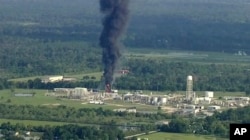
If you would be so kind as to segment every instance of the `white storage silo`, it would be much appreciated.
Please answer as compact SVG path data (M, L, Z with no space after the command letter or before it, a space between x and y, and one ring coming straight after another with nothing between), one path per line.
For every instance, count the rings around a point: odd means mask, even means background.
M187 81L186 85L187 83L186 88L186 100L189 100L190 101L192 97L193 91L193 78L190 74L188 77L187 75Z

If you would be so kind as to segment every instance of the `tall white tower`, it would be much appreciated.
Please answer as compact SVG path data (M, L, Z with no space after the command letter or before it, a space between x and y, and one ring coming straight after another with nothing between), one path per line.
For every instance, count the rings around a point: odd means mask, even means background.
M190 101L192 97L193 93L193 80L192 76L188 75L190 76L187 76L187 80L186 91L186 100Z

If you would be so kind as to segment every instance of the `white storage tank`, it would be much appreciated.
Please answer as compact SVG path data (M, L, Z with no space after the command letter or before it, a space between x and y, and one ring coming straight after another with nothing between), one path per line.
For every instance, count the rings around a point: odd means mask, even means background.
M157 103L158 101L158 97L153 97L153 103Z
M206 91L205 93L205 97L213 98L214 96L214 92L210 91Z
M167 102L167 98L163 97L162 99L161 97L161 102L162 104L166 104Z

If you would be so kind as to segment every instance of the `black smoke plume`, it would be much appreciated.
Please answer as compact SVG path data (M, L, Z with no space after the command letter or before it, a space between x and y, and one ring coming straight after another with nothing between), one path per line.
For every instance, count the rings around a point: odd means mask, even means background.
M120 57L121 57L119 40L122 34L126 27L127 21L128 23L129 9L128 11L129 0L100 0L100 7L101 11L105 16L103 20L103 28L102 32L100 36L100 46L103 48L102 61L104 65L104 74L103 74L105 81L105 85L111 86L113 79L114 72L118 61Z

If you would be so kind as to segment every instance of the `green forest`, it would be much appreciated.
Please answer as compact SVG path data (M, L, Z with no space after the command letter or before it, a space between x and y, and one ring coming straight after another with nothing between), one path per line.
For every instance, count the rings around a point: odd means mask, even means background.
M248 25L250 20L249 14L249 8L246 0L226 0L213 0L209 1L193 0L189 1L181 0L132 0L130 6L130 23L128 26L128 31L124 37L124 41L127 47L154 48L159 48L193 50L218 51L233 52L239 50L249 51L248 45L249 41L247 37L249 33ZM47 42L48 41L85 41L93 43L98 42L98 37L100 33L102 16L99 11L98 0L87 1L75 0L75 2L55 0L53 2L46 0L41 1L25 0L21 1L9 0L1 0L0 12L5 13L0 16L1 20L0 35L2 36L28 38Z
M24 131L31 130L38 132L42 132L43 134L41 138L41 139L48 140L54 140L58 139L63 140L110 140L115 140L120 139L118 140L123 140L124 135L122 131L117 129L116 128L116 127L109 126L99 127L101 128L94 127L90 127L75 125L68 125L51 127L51 126L28 127L27 127L21 124L12 125L8 122L9 123L2 123L0 127L3 131L2 133L6 136L4 138L7 140L25 140L25 139L19 136L13 136L14 131L20 131L20 130Z
M188 120L181 118L177 118L172 120L169 124L170 125L164 125L161 127L161 131L170 132L183 133L187 133L208 134L212 134L227 137L229 137L229 124L232 123L244 123L248 124L250 121L249 114L250 108L249 106L247 107L235 109L230 109L226 111L220 112L222 113L216 112L213 116L207 117L204 119L198 119L196 118Z
M249 84L250 80L250 66L242 64L199 64L187 62L169 62L165 60L157 60L149 59L145 60L137 59L132 59L126 64L129 68L130 73L129 73L118 78L117 77L112 87L121 90L137 90L166 91L185 91L186 87L186 79L187 75L192 75L194 78L194 91L210 91L245 92L246 94L250 94L250 88ZM66 88L83 87L95 89L99 87L101 83L101 81L89 78L88 80L82 77L80 81L70 82L64 81L53 83L42 83L41 79L37 78L33 80L23 81L9 81L6 79L0 78L0 89L11 89L15 88L32 89L47 89L51 90L62 87Z
M250 95L250 71L249 58L250 50L249 46L250 42L249 36L250 10L249 0L130 0L130 17L127 29L121 39L123 56L117 69L127 69L129 73L115 78L113 85L114 89L130 91L138 90L159 91L184 91L186 87L186 77L192 74L194 81L194 91L201 91L241 92ZM103 15L100 13L99 0L13 0L0 0L0 90L7 89L14 93L15 89L43 89L84 87L94 89L98 89L102 83L97 77L93 76L87 78L87 76L79 77L77 81L71 82L62 81L54 83L43 83L41 78L29 79L25 81L15 81L11 79L34 76L82 74L103 72L102 55L102 49L99 45L99 37L102 30ZM9 122L1 123L0 128L5 140L22 140L22 138L12 136L17 131L29 131L42 133L42 139L83 140L123 140L125 135L153 131L202 134L228 137L229 123L249 123L249 107L228 110L221 112L217 112L212 116L204 118L197 118L190 115L187 119L176 114L166 114L159 111L154 114L116 112L99 108L76 108L65 106L51 107L27 105L18 105L10 104L12 100L8 99L0 104L0 119L33 120L70 123L69 125L55 126L26 126L22 124L13 124ZM166 57L169 53L176 51L194 52L206 55L200 56L195 56L191 53L181 58L177 58L181 53ZM125 132L117 129L125 125L137 129L132 132ZM154 125L157 120L169 120L169 125ZM234 55L239 52L244 52L242 56ZM217 53L211 56L210 53Z
M64 106L52 107L40 106L26 105L22 105L0 104L0 108L2 111L0 118L23 120L34 120L45 121L66 122L79 124L102 125L107 125L111 123L115 126L122 126L126 123L140 127L140 124L154 124L154 122L158 120L171 119L173 116L169 114L160 113L154 114L133 113L121 112L114 112L113 110L109 110L100 108L95 109L93 108L82 108L78 109L71 107Z
M1 77L9 78L30 76L96 71L102 71L101 56L101 49L98 42L101 29L102 16L99 10L98 0L85 1L77 0L73 2L65 0L54 0L53 2L48 0L25 0L21 1L11 0L1 0L0 11L0 20L0 71ZM183 0L157 0L153 1L149 0L135 0L130 2L130 20L127 31L122 39L125 48L138 48L142 49L149 48L154 50L158 49L211 51L233 53L240 51L249 52L249 42L248 35L250 31L248 27L249 21L249 9L247 1L241 0L235 2L235 0L220 1L216 0L207 1L193 0L187 2Z
M116 113L106 110L105 112L102 108L96 109L84 109L76 110L69 108L61 106L52 110L46 107L43 108L39 107L35 109L34 107L30 106L1 105L1 108L6 107L10 109L10 113L6 111L2 113L1 118L5 115L9 115L14 110L19 110L23 112L30 112L30 116L42 118L44 117L48 120L47 114L43 113L40 116L41 110L46 112L51 111L52 117L61 116L57 117L57 121L62 121L67 113L76 112L76 114L71 115L73 120L75 115L88 116L93 116L93 112L95 117L100 117L105 120L118 116L120 117L124 116L125 117L129 116L130 120L139 119L145 120L146 118L150 118L151 121L166 118L171 118L169 125L159 125L157 126L153 124L149 125L145 124L138 125L138 132L147 132L153 130L158 130L164 132L186 133L190 133L210 135L214 135L224 137L229 137L229 123L249 123L250 120L249 115L250 108L246 107L235 109L230 109L221 113L217 112L212 116L204 118L197 118L191 117L188 119L180 116L174 115L165 116L168 114L143 114L145 115L139 113L133 114ZM51 140L57 137L63 139L72 139L76 140L85 139L99 139L105 136L105 140L117 140L115 139L124 140L124 133L118 129L117 121L113 120L111 121L107 121L106 125L90 126L81 126L81 122L78 122L79 125L72 124L59 126L26 126L22 124L18 124L2 123L0 127L2 131L6 136L7 138L12 137L13 132L18 131L31 131L44 133L43 134L42 138ZM14 115L16 119L24 119L31 118L28 116L21 117L19 112ZM63 120L66 122L72 122L67 120ZM10 139L13 140L14 138Z

